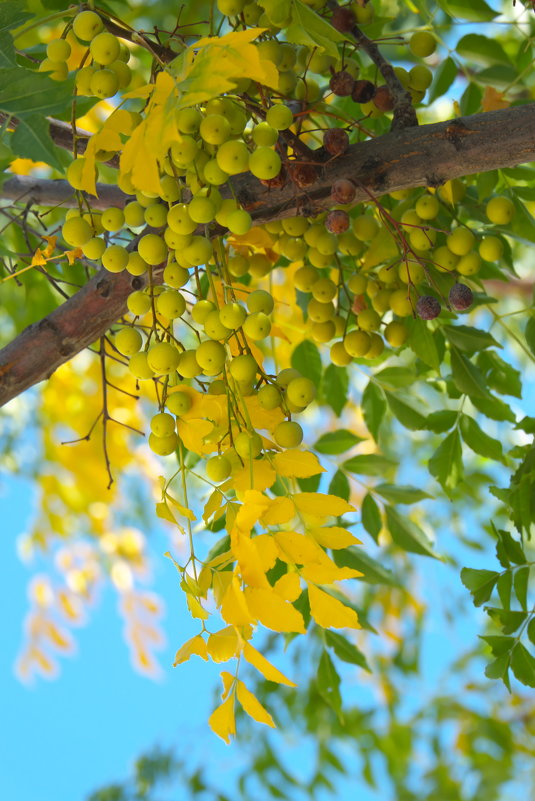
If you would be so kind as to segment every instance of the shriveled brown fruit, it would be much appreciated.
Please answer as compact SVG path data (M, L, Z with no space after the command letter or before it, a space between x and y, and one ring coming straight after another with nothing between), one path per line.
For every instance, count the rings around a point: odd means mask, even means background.
M325 131L323 135L323 145L324 147L330 155L337 156L342 154L347 150L349 143L349 138L347 132L341 128L332 128Z
M382 85L377 87L373 99L374 104L380 111L391 111L394 107L394 100L387 85Z
M286 184L288 179L288 175L286 170L284 165L278 175L273 178L269 179L259 179L261 184L271 189L278 189L283 188Z
M354 86L355 80L349 72L342 70L332 75L329 84L331 91L338 96L347 96L351 95Z
M350 31L356 25L356 18L353 12L350 8L343 8L337 7L333 12L331 19L331 23L336 30L345 33Z
M306 188L314 184L318 177L318 168L312 164L303 164L295 163L289 165L288 169L291 180L300 188Z
M350 203L354 200L356 193L356 188L352 181L348 179L341 178L334 182L331 189L331 195L332 199L335 203L346 204Z
M375 85L371 82L365 79L355 80L351 96L354 101L360 103L365 103L370 101L374 96L376 89Z
M350 222L349 214L343 210L336 209L329 212L325 220L325 226L330 233L337 234L341 234L348 230Z

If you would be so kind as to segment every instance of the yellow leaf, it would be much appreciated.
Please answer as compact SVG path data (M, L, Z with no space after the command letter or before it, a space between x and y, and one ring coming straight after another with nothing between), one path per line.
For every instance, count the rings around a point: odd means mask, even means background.
M255 428L258 430L262 429L269 431L273 431L278 424L284 420L284 415L281 409L277 408L273 410L265 410L260 404L258 400L258 394L244 397L244 399L250 417L254 422Z
M247 714L258 722L265 724L271 727L276 728L275 724L271 716L258 700L253 693L249 691L245 685L241 680L237 680L237 696L238 700Z
M260 534L253 539L260 558L264 572L267 572L270 568L274 566L278 555L278 550L272 537L267 534Z
M278 683L287 685L293 687L298 686L290 680L264 657L262 654L249 643L245 643L243 647L243 657L260 672L267 680Z
M308 590L311 614L318 625L324 628L360 628L356 612L328 594L313 585L309 585Z
M276 471L279 475L290 477L305 478L316 475L325 471L315 454L297 449L291 449L275 454L273 459Z
M507 108L511 105L510 101L506 100L503 93L490 86L486 86L481 104L482 109L484 112L503 109Z
M209 725L214 732L228 744L230 743L230 737L235 734L236 730L235 725L234 702L234 696L231 695L218 707L213 712L208 721Z
M208 657L207 646L206 642L200 635L196 635L181 646L181 647L176 653L173 667L188 660L193 655L199 655L203 660L207 661Z
M250 533L253 527L270 504L270 500L260 492L256 490L249 490L244 493L243 503L239 508L238 512L235 519L233 529L235 528L244 534Z
M317 517L339 516L351 511L355 511L355 507L338 497L333 495L318 493L303 492L295 495L293 499L296 506L300 512Z
M225 563L231 562L234 558L231 549L218 555L205 564L209 567L214 568Z
M55 249L57 240L57 236L48 236L44 235L42 238L48 242L47 246L43 252L44 256L48 258L52 255Z
M223 692L221 697L223 701L228 695L235 681L235 677L227 671L222 671L220 674L223 684Z
M185 420L181 419L177 421L177 427L178 433L186 448L194 453L202 456L212 452L216 448L211 444L207 444L205 439L211 432L214 426L211 421L203 419L189 419Z
M195 515L191 510L184 506L179 502L170 494L166 492L165 495L166 499L172 503L177 509L179 513L188 519L194 521L197 519Z
M186 594L186 601L192 617L202 619L207 619L209 616L208 612L204 609L198 600L193 596L189 594Z
M120 159L120 173L130 175L133 186L139 190L159 193L160 187L159 166L153 148L150 147L146 137L147 131L147 120L143 120L136 128L124 146Z
M339 567L325 554L321 562L307 564L301 570L301 576L307 581L311 581L318 584L329 584L333 582L362 576L362 572L346 567Z
M272 486L276 479L276 472L266 459L256 459L252 461L253 475L253 480L251 483L251 468L250 464L247 460L245 465L233 473L233 479L232 483L236 491L241 492L250 489L262 491Z
M224 500L224 496L219 489L215 489L211 494L203 509L203 520L207 523L214 514L220 509L222 504Z
M171 523L176 523L175 519L171 511L168 506L166 502L156 503L156 513L158 517Z
M233 576L233 572L226 570L221 571L214 571L212 578L212 587L214 599L217 606L221 606L222 602L229 587L232 582Z
M273 589L286 600L292 602L298 599L301 593L301 587L298 573L292 571L285 574L276 582Z
M238 579L234 575L223 597L220 610L221 616L227 623L235 626L239 626L251 624L256 624L256 619L250 610L245 596L239 585Z
M269 507L264 513L261 518L261 521L264 526L280 525L289 522L295 515L295 507L291 499L283 496L273 499Z
M232 550L238 562L240 574L242 579L247 585L255 587L269 587L259 552L255 543L256 541L234 529L231 533L231 540Z
M214 633L209 636L207 646L208 653L214 662L225 662L235 656L239 647L239 643L236 631L233 626L228 626Z
M244 592L248 607L257 620L269 629L280 632L290 632L305 633L306 631L301 613L290 604L286 602L271 588L267 589L261 588L246 588Z
M30 266L39 266L46 265L47 261L44 255L44 251L38 248L37 248L32 258Z
M361 541L354 537L347 529L335 525L330 527L324 527L310 528L310 533L319 544L325 548L338 549L345 548L352 545L361 544Z
M83 254L82 249L78 247L71 250L65 250L64 254L67 258L69 265L72 266L76 260L82 258Z
M323 554L322 550L315 540L305 535L292 531L285 531L281 532L277 532L273 535L279 549L279 554L281 559L286 562L291 562L299 564L306 564L310 562L316 562L320 561Z

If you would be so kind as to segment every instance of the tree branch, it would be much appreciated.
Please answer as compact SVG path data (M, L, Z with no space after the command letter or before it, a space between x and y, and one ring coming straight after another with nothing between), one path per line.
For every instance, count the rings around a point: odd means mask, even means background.
M57 180L41 179L28 176L15 176L5 181L0 190L0 197L19 202L29 203L42 206L55 205L60 205L65 208L77 208L79 204L77 196L71 185L66 180ZM97 186L98 198L83 193L93 209L105 209L111 206L123 207L130 196L125 195L117 186L99 183Z
M357 189L356 202L368 200L370 196L418 186L437 186L452 178L535 161L535 103L443 122L400 130L351 146L345 154L320 166L319 180L304 193L290 183L279 190L268 189L248 173L231 179L238 198L258 224L300 213L312 216L331 206L331 185L340 177L352 179ZM30 326L0 352L0 405L4 404L32 385L50 376L56 368L101 336L126 311L126 298L131 291L145 286L144 276L134 277L126 273L112 274L102 269L88 284L43 320Z

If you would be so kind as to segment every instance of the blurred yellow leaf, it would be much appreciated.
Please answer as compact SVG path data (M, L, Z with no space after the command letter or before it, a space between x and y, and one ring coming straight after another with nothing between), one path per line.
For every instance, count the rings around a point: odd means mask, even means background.
M209 617L208 613L202 606L198 600L193 596L189 594L186 594L186 601L192 617L205 620Z
M279 579L274 586L274 590L282 597L286 600L292 602L296 600L301 593L301 587L298 573L294 572L288 572Z
M244 594L239 585L238 579L234 575L223 597L220 610L222 618L228 623L237 626L252 624L256 624L256 619L250 611Z
M273 567L277 559L278 551L277 547L272 537L267 534L260 534L253 539L260 558L264 572Z
M355 507L337 496L319 493L302 492L295 494L293 499L296 506L300 512L318 517L340 516L348 512L355 511Z
M291 499L283 496L273 499L270 505L261 517L261 521L264 526L280 525L289 522L295 515L295 507Z
M274 728L276 727L272 717L258 700L253 693L249 691L245 685L241 680L237 680L237 696L238 700L247 714L259 723L262 723Z
M330 527L320 527L312 528L308 531L320 545L326 548L336 549L340 549L348 547L352 545L361 544L361 541L354 537L347 529L335 525Z
M267 680L278 683L287 685L293 687L298 686L290 680L264 657L262 654L249 643L245 643L242 651L244 658L258 670Z
M483 98L482 97L481 106L484 112L503 109L510 107L511 102L505 99L504 94L491 86L485 87Z
M239 645L238 636L233 626L228 626L210 635L208 639L207 646L208 653L214 662L225 662L236 655Z
M311 615L319 626L326 628L360 628L356 612L328 594L311 584L308 589Z
M310 562L316 562L320 560L323 552L315 540L305 535L292 531L283 531L274 534L274 539L279 549L279 555L282 560L286 562L291 562L299 564L306 564Z
M262 491L272 486L276 479L276 472L266 459L254 459L252 463L253 481L251 486L251 465L247 460L244 467L240 468L233 473L233 485L237 492L253 489Z
M249 536L240 533L239 530L234 529L231 533L231 542L232 550L238 562L242 579L247 585L255 587L269 587L260 555L255 543L257 539L251 540Z

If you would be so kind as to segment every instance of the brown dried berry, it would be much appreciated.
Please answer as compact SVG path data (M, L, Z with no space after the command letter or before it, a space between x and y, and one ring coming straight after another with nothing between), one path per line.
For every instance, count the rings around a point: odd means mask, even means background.
M337 156L342 154L347 150L349 143L349 138L347 132L341 128L333 128L325 131L323 135L323 145L324 147L330 155Z
M456 283L450 288L448 299L451 306L458 311L465 311L473 304L473 294L471 289L467 285L460 283Z
M331 23L335 29L343 33L348 32L356 25L356 19L354 13L350 8L342 8L338 7L333 12L331 19Z
M331 210L328 214L325 220L325 227L330 233L337 234L341 234L348 230L350 222L349 214L343 210Z
M331 77L329 85L332 92L338 96L347 96L351 95L355 82L355 80L349 72L343 70L336 73Z
M318 177L318 170L316 166L312 164L302 164L294 163L289 166L289 174L292 181L300 188L306 188L314 184Z
M261 184L271 189L278 189L282 188L286 185L288 177L284 165L278 175L273 178L269 179L259 179Z
M441 313L441 307L439 302L434 296L421 296L418 300L416 306L416 312L421 319L426 320L430 320L436 318Z
M394 100L387 85L382 85L378 87L377 86L373 100L374 105L381 111L391 111L394 107Z
M342 178L334 182L331 189L331 197L334 203L346 204L350 203L354 200L356 193L356 187L351 180Z
M360 103L365 103L370 101L374 96L376 89L375 85L367 80L361 79L355 81L351 96L354 101Z

